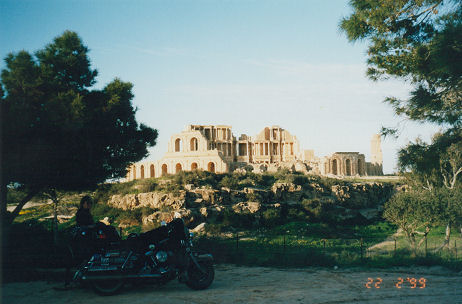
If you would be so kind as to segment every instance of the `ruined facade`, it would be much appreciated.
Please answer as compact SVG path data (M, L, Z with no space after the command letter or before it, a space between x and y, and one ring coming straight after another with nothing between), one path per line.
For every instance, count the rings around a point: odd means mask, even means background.
M254 137L243 134L237 139L232 133L232 126L220 125L189 125L181 133L175 134L170 139L167 151L162 159L134 164L129 168L126 179L131 180L142 178L158 177L168 174L174 174L181 171L204 170L217 173L226 173L249 165L264 170L268 168L295 168L300 167L300 163L311 169L311 173L317 174L343 176L366 175L382 175L382 155L379 135L373 137L371 145L372 163L366 163L364 155L357 152L337 152L328 157L320 158L315 157L313 150L305 150L301 152L297 138L279 126L266 127L260 133Z

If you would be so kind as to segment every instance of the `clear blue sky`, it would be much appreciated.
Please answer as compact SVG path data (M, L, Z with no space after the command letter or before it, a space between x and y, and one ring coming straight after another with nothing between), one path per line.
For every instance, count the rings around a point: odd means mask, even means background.
M246 134L255 135L267 125L279 125L297 136L303 149L314 149L317 157L338 151L358 151L370 158L370 137L384 126L396 126L399 122L403 132L399 140L385 139L382 143L385 173L394 172L396 165L396 151L408 141L420 136L426 141L438 129L434 126L403 123L382 100L387 96L406 97L409 87L401 81L372 82L365 77L366 44L350 44L337 27L341 17L350 13L346 0L316 1L249 1L84 1L38 1L0 1L0 55L3 59L8 53L24 49L33 52L43 47L66 30L76 31L89 48L93 67L99 71L97 87L102 87L116 77L134 84L134 105L138 107L137 120L159 130L158 144L151 150L150 159L161 159L171 135L180 132L187 124L232 124L234 135Z

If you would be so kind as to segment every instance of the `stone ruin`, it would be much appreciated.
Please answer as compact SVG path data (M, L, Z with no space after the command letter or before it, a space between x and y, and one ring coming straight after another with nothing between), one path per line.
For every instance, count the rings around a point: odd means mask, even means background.
M190 125L180 133L172 135L168 145L168 149L163 158L157 161L151 161L134 164L128 168L126 179L128 181L145 178L158 177L168 174L174 174L181 171L204 170L217 173L244 172L251 169L254 173L275 172L280 169L284 169L310 174L341 177L348 176L383 175L381 146L380 135L374 135L371 141L371 162L366 162L364 154L357 152L336 152L329 156L321 157L316 157L313 150L305 150L301 151L298 139L288 131L278 126L265 127L259 134L254 137L243 134L237 138L232 134L231 126L219 125Z

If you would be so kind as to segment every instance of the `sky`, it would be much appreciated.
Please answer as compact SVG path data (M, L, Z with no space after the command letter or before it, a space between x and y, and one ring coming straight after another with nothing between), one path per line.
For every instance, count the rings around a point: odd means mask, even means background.
M410 122L394 115L390 106L382 102L386 96L406 98L411 86L402 80L372 81L366 77L367 43L349 43L337 24L351 13L347 0L319 0L269 0L123 1L113 0L46 1L0 0L0 55L3 60L8 53L26 50L32 53L42 48L66 30L76 31L88 48L92 65L99 73L95 88L102 88L116 77L133 83L134 103L138 110L136 116L138 121L158 130L159 134L156 147L150 148L149 160L160 159L166 151L170 136L181 131L189 124L218 124L231 125L235 136L242 134L254 136L267 126L277 125L296 135L302 148L314 150L316 157L342 151L361 152L370 160L370 141L373 134L379 132L382 126L400 128L400 137L382 139L384 173L395 173L397 164L396 154L399 148L418 137L428 142L439 127ZM6 68L2 60L0 68Z

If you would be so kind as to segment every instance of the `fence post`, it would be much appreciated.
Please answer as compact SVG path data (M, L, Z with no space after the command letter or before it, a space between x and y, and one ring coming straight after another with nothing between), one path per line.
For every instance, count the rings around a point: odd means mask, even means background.
M239 232L236 232L236 251L240 250L239 249Z
M361 261L363 258L363 238L361 238L360 241L360 251Z
M427 234L425 234L425 257L427 257Z
M283 263L285 266L286 258L286 233L284 233L283 238Z
M455 252L455 257L457 260L457 245L456 240L454 240Z

